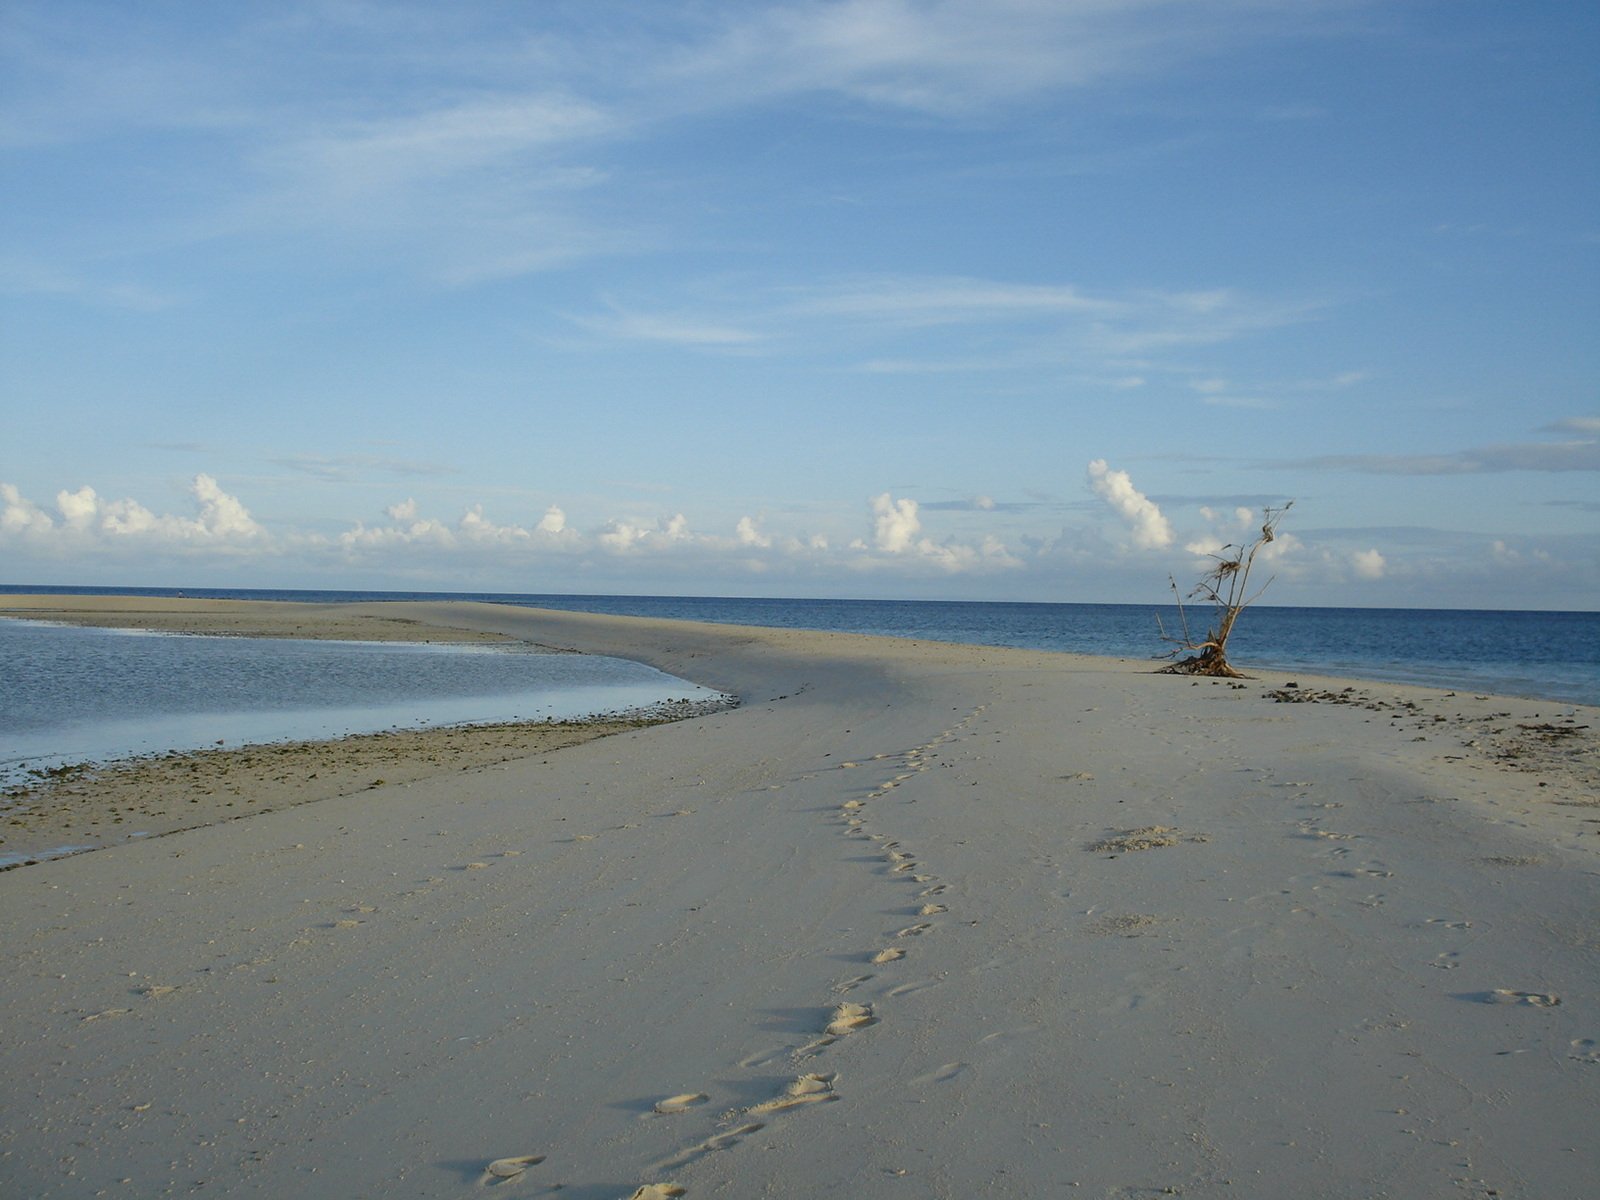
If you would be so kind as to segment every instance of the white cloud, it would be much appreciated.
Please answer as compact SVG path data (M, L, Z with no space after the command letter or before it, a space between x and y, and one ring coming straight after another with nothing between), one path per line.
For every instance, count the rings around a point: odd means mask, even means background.
M21 495L14 484L0 482L0 534L13 538L44 538L53 531L55 524L51 517L38 506Z
M737 524L735 534L736 541L742 546L764 549L772 546L773 542L772 538L762 533L754 520L748 516L742 516Z
M62 491L57 494L56 502L63 521L68 528L76 530L87 529L99 513L100 503L94 489L86 485L75 492Z
M1129 391L1147 386L1146 375L1126 372L1159 369L1162 351L1225 343L1252 333L1311 319L1319 306L1308 300L1276 300L1224 288L1196 292L1140 290L1091 291L1066 281L1039 283L965 276L880 275L789 287L773 285L712 302L701 299L695 312L667 299L653 302L653 312L627 308L608 301L607 311L571 317L577 325L602 336L728 351L856 346L864 343L893 353L868 353L855 368L873 374L1058 371L1065 351L1093 386ZM1272 400L1235 391L1226 379L1204 376L1189 385L1209 403L1245 407L1270 407ZM946 331L930 342L928 331Z
M894 276L856 280L816 290L793 306L796 312L878 320L916 326L1010 320L1019 317L1070 314L1109 317L1126 311L1126 303L1113 299L1087 296L1071 285L1022 284L965 277Z
M525 587L530 570L564 590L584 590L603 580L636 588L701 590L757 572L792 587L833 592L868 575L887 592L1016 572L1023 593L1049 585L1049 594L1082 596L1070 584L1092 562L1114 583L1122 566L1140 561L1127 553L1180 544L1206 568L1206 556L1249 543L1260 528L1260 513L1243 506L1204 508L1207 527L1177 537L1157 506L1123 473L1098 460L1089 467L1091 486L1130 531L1121 550L1093 524L1070 526L1053 539L1018 533L965 538L930 529L948 510L882 491L856 508L859 537L768 525L752 514L734 519L718 533L698 533L685 513L621 517L576 529L558 504L512 520L497 519L481 504L468 505L454 520L433 518L414 498L390 505L374 525L359 522L339 534L262 528L243 503L206 474L194 478L192 514L157 513L134 499L107 500L90 485L59 491L51 507L32 503L12 484L0 484L0 552L18 573L31 564L71 562L75 569L110 563L111 583L126 575L128 565L183 561L187 566L272 564L272 571L350 580L358 570L380 587L380 580L455 579L458 586ZM1494 583L1537 571L1550 595L1580 595L1594 568L1593 540L1548 538L1540 542L1460 538L1457 547L1437 531L1366 528L1317 530L1309 546L1281 527L1274 542L1261 547L1256 566L1278 574L1274 597L1328 603L1329 587L1383 587L1383 596L1475 572ZM983 517L985 526L1009 528L1010 505L998 504ZM1376 590L1351 596L1372 603ZM1375 545L1398 547L1395 559Z
M195 516L156 514L132 498L106 501L88 484L73 491L61 490L55 498L59 521L22 496L13 484L0 485L4 508L0 512L0 533L27 539L60 552L89 550L97 545L107 548L142 546L155 550L204 548L231 550L264 543L268 535L239 500L223 490L214 478L202 473L193 478L189 490L196 503Z
M236 498L223 491L215 479L205 474L198 474L194 480L190 491L200 503L200 513L196 531L205 536L223 539L249 540L260 536L265 532L253 519L242 503Z
M885 557L857 559L857 568L881 566L894 561L912 562L951 574L1008 569L1023 565L997 537L986 536L976 546L953 539L938 541L921 536L922 526L917 502L909 498L894 499L889 491L872 498L871 507L874 519L874 537L870 548ZM859 553L869 551L869 545L858 538L850 546Z
M617 339L644 341L703 348L734 348L747 347L767 339L763 334L713 320L629 311L613 306L610 315L575 318L578 324L587 330Z
M887 491L871 500L875 521L874 544L878 550L891 554L902 554L911 548L921 528L917 502L909 497L895 501Z
M831 92L868 104L941 115L963 115L1057 89L1079 88L1131 74L1143 74L1247 40L1291 30L1320 5L1255 5L1249 23L1235 20L1231 5L1176 3L1171 0L1124 0L1120 3L1013 0L809 0L765 8L735 8L736 20L682 53L672 73L730 104L806 92Z
M1357 577L1366 580L1377 580L1384 576L1387 564L1384 556L1376 548L1354 552L1351 556L1351 565Z
M1128 523L1134 545L1141 549L1163 549L1172 545L1174 538L1172 527L1157 505L1134 487L1128 472L1110 469L1105 459L1097 459L1088 464L1088 477L1091 489Z
M599 546L613 553L625 554L641 551L669 548L675 544L687 544L693 540L686 517L681 512L660 521L653 527L622 520L612 520L598 533L595 539Z

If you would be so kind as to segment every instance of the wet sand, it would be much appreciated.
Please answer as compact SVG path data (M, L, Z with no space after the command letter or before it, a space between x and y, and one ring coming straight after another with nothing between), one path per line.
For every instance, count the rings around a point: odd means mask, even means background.
M1587 1196L1600 1176L1592 1119L1600 1093L1600 772L1594 708L1281 675L1235 684L1150 675L1149 665L1063 655L457 604L346 605L328 621L373 617L635 659L742 698L741 708L483 765L451 766L401 784L395 766L342 795L0 874L0 929L13 958L2 984L0 1190L25 1195L465 1196L772 1196Z

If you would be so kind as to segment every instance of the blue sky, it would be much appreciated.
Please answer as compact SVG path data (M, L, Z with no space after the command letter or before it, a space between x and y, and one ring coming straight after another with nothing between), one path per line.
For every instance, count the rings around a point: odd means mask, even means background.
M12 0L0 18L0 147L7 216L0 228L0 582L1145 601L1196 575L1206 551L1243 534L1263 505L1294 498L1267 602L1593 609L1600 594L1600 10L1592 4L1409 0L835 0L782 3L100 3Z

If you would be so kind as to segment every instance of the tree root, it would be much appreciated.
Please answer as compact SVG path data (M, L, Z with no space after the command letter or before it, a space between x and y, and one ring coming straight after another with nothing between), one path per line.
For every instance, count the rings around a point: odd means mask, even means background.
M1158 669L1157 673L1162 673L1245 679L1251 677L1234 668L1222 656L1211 654L1203 654L1177 661Z

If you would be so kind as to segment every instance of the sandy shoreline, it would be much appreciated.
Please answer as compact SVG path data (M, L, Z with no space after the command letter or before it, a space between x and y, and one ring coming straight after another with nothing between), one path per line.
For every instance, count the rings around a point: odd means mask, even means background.
M387 783L402 786L440 774L493 767L502 763L677 718L658 713L626 718L552 722L512 722L418 730L395 730L330 740L301 741L139 757L107 764L77 764L29 786L0 791L0 870L73 853L350 794ZM352 612L333 605L192 599L20 595L0 598L0 617L202 635L373 641L452 642L514 641L507 635L476 629L459 629L367 611Z
M656 1182L705 1196L1585 1196L1600 1176L1591 1120L1600 1092L1600 824L1594 708L1268 675L1240 687L1151 676L1146 665L1043 653L420 602L254 614L280 624L388 622L632 658L743 699L740 709L575 745L373 785L282 810L0 874L0 933L15 952L0 995L6 1029L0 1191L22 1195L454 1196L477 1190L601 1200ZM246 614L224 608L163 618L247 622Z

